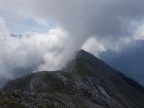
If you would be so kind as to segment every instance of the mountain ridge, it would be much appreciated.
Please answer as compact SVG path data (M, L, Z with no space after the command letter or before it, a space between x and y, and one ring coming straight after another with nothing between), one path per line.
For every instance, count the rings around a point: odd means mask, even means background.
M132 79L126 76L120 72L112 68L102 61L91 54L83 50L80 50L75 58L71 62L67 64L66 68L60 71L46 71L35 73L10 81L3 87L2 92L6 94L0 96L2 99L7 93L4 92L9 92L9 101L14 96L12 95L16 93L19 98L17 99L14 98L18 105L21 105L26 108L42 108L46 107L61 108L143 108L144 104L144 87L143 87ZM32 101L27 101L27 98L31 100ZM50 101L45 103L45 100ZM42 99L38 101L40 97ZM40 102L42 103L39 107ZM2 107L5 108L10 108L8 107ZM1 99L0 102L1 104Z

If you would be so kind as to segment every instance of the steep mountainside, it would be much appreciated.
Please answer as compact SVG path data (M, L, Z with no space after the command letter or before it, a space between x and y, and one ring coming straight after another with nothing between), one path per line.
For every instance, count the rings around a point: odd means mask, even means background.
M127 77L126 76L110 67L102 61L95 57L89 53L82 50L77 54L76 59L74 59L68 64L66 68L61 71L57 71L51 72L45 71L32 74L17 79L9 82L5 85L1 91L0 96L0 108L144 108L144 88L132 79Z

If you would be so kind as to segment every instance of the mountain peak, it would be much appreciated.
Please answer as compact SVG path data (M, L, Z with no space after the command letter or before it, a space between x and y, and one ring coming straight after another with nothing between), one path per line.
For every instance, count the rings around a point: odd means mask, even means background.
M61 71L52 71L54 72L46 71L40 72L28 75L9 82L4 86L3 91L4 95L0 95L0 98L3 99L7 93L15 94L16 93L19 98L15 100L20 104L24 106L24 107L31 106L39 107L37 103L41 104L43 106L50 107L52 104L54 108L64 108L62 107L69 108L143 108L144 104L144 88L136 82L130 78L112 68L102 61L91 54L83 50L80 50L77 55L75 59L68 63L67 67ZM8 101L12 99L13 95L9 95L10 99ZM28 101L29 98L32 101ZM45 102L46 99L49 102ZM40 96L42 98L39 100Z

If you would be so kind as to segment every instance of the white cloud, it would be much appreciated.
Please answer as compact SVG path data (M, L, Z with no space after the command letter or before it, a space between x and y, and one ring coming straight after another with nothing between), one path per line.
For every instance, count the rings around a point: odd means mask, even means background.
M96 55L97 56L99 56L99 52L100 53L104 51L106 51L105 47L94 37L89 38L87 41L86 41L82 47L82 49L83 49Z
M144 24L143 24L137 28L133 36L134 39L139 40L144 40Z
M0 41L0 52L1 50L0 57L0 69L1 67L0 74L0 79L3 78L13 78L13 72L12 74L13 69L19 68L23 68L34 67L33 71L34 70L51 70L60 69L66 64L66 60L67 60L70 58L65 56L64 57L65 47L68 43L68 34L65 32L59 27L55 29L51 29L48 33L31 33L33 32L26 33L21 36L11 36L7 33L5 33L4 19L3 21L2 19L1 24L2 24L0 28L1 28ZM18 73L21 74L25 74L23 73Z
M6 28L5 24L4 19L0 17L0 35L7 35L8 31Z
M36 23L41 26L48 27L48 25L47 20L40 18L33 18Z

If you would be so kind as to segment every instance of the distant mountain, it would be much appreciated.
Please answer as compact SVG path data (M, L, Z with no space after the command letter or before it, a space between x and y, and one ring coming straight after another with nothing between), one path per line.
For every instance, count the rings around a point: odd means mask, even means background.
M20 34L15 34L11 33L10 36L15 37L22 37L22 35Z
M102 61L91 54L82 50L77 53L77 57L67 64L66 68L60 71L56 71L50 72L51 71L46 71L35 73L10 81L1 89L0 96L0 108L144 108L144 88L139 84L132 79L110 67Z
M110 50L106 50L108 51L103 52L99 55L102 60L103 60L111 66L118 70L122 71L123 72L127 75L131 77L137 81L144 86L144 49L143 51L144 47L144 40L137 40L134 44L133 42L133 46L129 46L122 49L121 51L117 52Z

